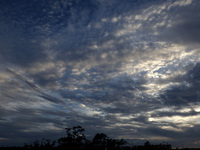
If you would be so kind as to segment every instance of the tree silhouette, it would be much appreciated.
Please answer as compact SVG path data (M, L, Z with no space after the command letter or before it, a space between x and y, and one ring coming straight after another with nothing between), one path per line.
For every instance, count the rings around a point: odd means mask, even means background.
M59 139L58 140L59 147L63 147L75 150L79 150L79 149L83 148L86 142L86 140L85 136L83 132L84 132L84 129L80 126L75 126L72 128L65 128L67 136L68 137L64 137Z
M25 144L24 143L24 147L0 147L0 150L172 150L171 145L167 143L163 143L158 145L153 145L148 141L145 142L144 145L136 146L131 146L123 139L113 139L109 138L106 134L102 133L97 133L92 140L92 141L87 140L84 134L84 130L85 129L80 126L75 126L71 128L65 128L66 133L66 137L62 137L58 139L58 143L56 146L56 141L52 141L48 139L44 139L44 137L41 141L35 140L31 145ZM186 149L189 150L191 149Z
M94 137L92 141L92 144L93 148L97 149L98 150L106 150L104 149L111 150L119 150L124 147L127 143L125 140L121 139L122 140L114 139L110 139L106 134L102 133L99 134L98 132Z
M44 149L44 150L53 148L55 146L56 142L57 141L52 141L48 139L43 138L41 142L41 143L40 147Z
M128 142L122 139L121 140L115 139L108 139L107 146L108 150L119 150L123 148L127 143Z
M94 137L92 141L92 147L98 150L104 150L107 145L108 137L106 134L102 133L99 134L98 132Z

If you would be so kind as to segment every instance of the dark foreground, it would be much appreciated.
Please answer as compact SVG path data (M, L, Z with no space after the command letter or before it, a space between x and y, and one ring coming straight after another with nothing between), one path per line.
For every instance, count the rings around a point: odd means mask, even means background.
M32 145L34 146L15 147L1 147L0 150L171 150L171 145L167 144L151 145L144 145L146 144L139 146L134 146L124 145L120 145L116 143L110 143L103 145L105 144L96 144L90 143L86 145L79 144L77 145L56 146L47 146L41 145L43 146L38 146Z
M113 139L109 138L106 134L102 133L97 133L92 140L88 140L85 136L84 133L84 129L80 126L76 126L72 128L66 128L66 132L67 136L59 138L57 141L52 141L48 139L43 139L40 141L37 140L30 144L24 144L24 146L20 147L0 147L0 150L170 150L172 149L171 145L167 143L154 145L149 143L148 141L143 144L145 145L139 145L137 146L131 145L126 141L123 139ZM183 149L180 150L200 150L200 149L194 149L187 148Z

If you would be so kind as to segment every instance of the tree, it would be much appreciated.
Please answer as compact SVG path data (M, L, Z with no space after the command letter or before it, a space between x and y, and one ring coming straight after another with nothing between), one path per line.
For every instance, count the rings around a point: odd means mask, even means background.
M149 141L146 141L144 144L144 146L148 146L147 147L151 145Z
M106 134L102 133L99 134L98 132L94 137L92 141L92 143L102 144L107 142L108 138L108 136Z
M67 136L62 138L58 139L58 143L60 147L66 147L70 149L77 150L78 150L84 147L85 143L86 143L86 139L84 133L84 129L80 126L75 126L72 128L65 128Z
M127 143L128 142L123 139L120 140L116 139L109 139L107 144L108 150L119 150L127 144Z
M98 132L94 137L92 141L92 147L96 149L97 150L104 150L105 148L106 147L107 147L108 136L106 134L102 133L99 134Z
M106 134L102 133L101 134L97 133L94 137L92 141L92 143L94 148L99 150L103 150L107 148L109 150L119 150L127 144L127 143L128 142L123 139L120 140L116 139L110 139Z
M56 141L52 141L48 139L43 138L41 142L41 146L40 147L44 149L50 149L54 147L56 143Z

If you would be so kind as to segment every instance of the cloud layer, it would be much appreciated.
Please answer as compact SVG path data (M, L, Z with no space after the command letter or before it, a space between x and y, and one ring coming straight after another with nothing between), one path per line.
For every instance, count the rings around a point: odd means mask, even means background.
M138 1L128 1L112 0L108 2L103 0L92 1L71 1L54 0L42 1L34 0L30 2L25 0L15 1L1 0L0 5L1 24L0 29L0 69L0 123L0 145L11 145L22 144L40 138L50 138L55 139L64 135L63 128L81 124L86 130L86 134L91 138L96 133L101 131L115 138L146 140L157 142L167 141L174 146L183 146L200 147L199 135L200 115L199 98L200 94L199 87L200 78L199 74L200 66L199 40L200 32L199 10L200 2L196 0Z

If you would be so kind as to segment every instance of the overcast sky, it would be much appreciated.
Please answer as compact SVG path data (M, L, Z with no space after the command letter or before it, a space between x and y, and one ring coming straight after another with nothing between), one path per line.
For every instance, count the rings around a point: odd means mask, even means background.
M200 0L195 0L0 0L0 146L11 145L18 145L38 139L46 138L55 139L65 135L64 128L79 125L83 127L88 138L92 138L97 133L103 132L112 138L122 138L134 141L147 140L157 143L166 142L178 147L200 147Z

